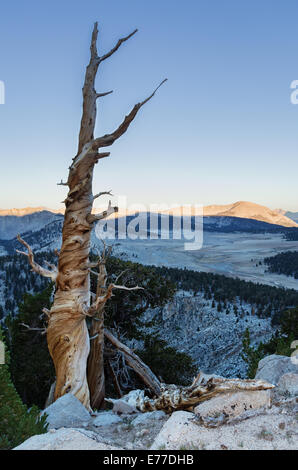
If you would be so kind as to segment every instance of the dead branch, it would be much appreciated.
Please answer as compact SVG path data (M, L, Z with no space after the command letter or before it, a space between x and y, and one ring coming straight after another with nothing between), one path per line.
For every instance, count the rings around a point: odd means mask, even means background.
M41 332L42 335L46 334L47 329L45 328L39 328L31 327L28 325L24 323L20 323L20 325L24 326L28 331L37 331Z
M130 112L116 130L110 134L107 134L101 137L95 139L90 143L90 147L89 152L91 149L95 151L102 147L110 146L120 137L125 133L132 122L143 105L149 101L153 97L157 91L168 79L164 79L156 88L145 100L141 102L136 104Z
M96 98L98 98L106 96L114 92L113 91L113 90L110 91L102 93L96 93Z
M122 44L123 43L129 39L135 34L138 32L138 29L135 29L134 31L127 36L123 38L120 38L116 44L109 52L104 55L100 57L98 57L98 63L100 63L107 59L108 58L117 51Z
M52 265L51 264L52 269L51 271L42 267L37 263L36 263L34 259L34 255L32 250L28 243L20 237L19 233L17 236L18 241L22 244L28 249L27 253L19 250L16 250L16 252L23 255L28 257L29 262L33 270L34 271L44 277L48 277L48 278L52 279L53 282L56 282L57 274L58 276L58 270L56 266Z
M123 394L116 375L112 365L109 359L107 359L107 364L109 371L111 375L112 380L114 384L115 389L120 399L123 395Z
M67 182L63 182L62 178L59 184L58 182L57 185L68 186L68 183Z
M202 402L210 399L217 395L230 392L245 391L267 390L274 388L274 385L262 380L258 380L254 379L250 380L234 379L207 376L200 372L189 387L185 387L174 385L169 385L161 384L161 388L160 392L156 398L152 399L146 396L143 390L138 390L135 396L135 404L136 408L143 412L158 410L163 410L167 412L171 412L177 410L191 410L197 405Z
M144 290L144 288L139 286L128 287L123 285L119 285L111 284L112 288L113 289L117 289L129 291L140 290Z
M93 196L93 200L95 200L95 199L100 197L104 195L108 195L112 196L114 195L110 192L113 190L108 191L100 192L96 194Z
M95 222L106 218L110 215L119 211L117 206L113 207L112 208L111 201L109 201L108 209L99 214L89 214L87 217L87 222L91 224Z
M161 384L158 379L148 366L129 348L126 346L109 331L110 330L105 329L104 332L105 337L109 340L111 344L124 354L125 360L127 363L135 372L139 377L153 393L158 396L161 391Z
M82 91L83 97L83 108L80 126L77 152L70 165L67 183L61 180L60 184L69 186L69 193L65 200L65 210L62 233L62 243L59 255L59 276L56 268L51 270L43 268L36 263L30 246L19 237L19 241L28 249L21 253L28 257L33 270L55 281L55 293L52 309L48 312L47 339L48 346L56 371L56 383L54 400L71 391L90 411L90 389L92 406L100 407L104 397L104 376L103 359L104 337L103 331L105 302L112 296L113 289L137 290L138 286L131 288L121 286L116 283L106 287L106 276L104 272L104 258L97 265L99 271L96 296L90 307L90 270L92 266L89 262L92 223L105 218L119 209L110 205L102 214L92 215L92 207L94 199L92 188L94 165L101 159L109 156L111 152L99 152L100 147L107 147L124 134L142 106L155 94L156 90L142 102L136 104L117 129L113 132L96 139L94 135L97 111L97 99L110 94L111 91L100 93L96 92L95 81L99 64L115 53L121 45L135 34L136 30L127 36L120 39L110 51L99 57L97 50L98 24L94 23L90 47L90 59L87 67ZM90 344L87 325L85 319L86 315L92 317L90 336L94 337Z

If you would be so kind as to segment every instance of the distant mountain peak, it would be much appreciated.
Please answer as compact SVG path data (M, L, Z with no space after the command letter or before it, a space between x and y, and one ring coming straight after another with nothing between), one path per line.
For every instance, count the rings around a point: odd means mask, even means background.
M204 216L224 216L244 218L252 219L273 224L280 225L286 227L298 227L298 224L285 215L279 211L270 209L268 207L257 204L252 202L246 201L238 201L232 204L224 205L212 205L204 207Z
M292 213L279 209L272 210L265 206L247 201L237 201L233 203L224 205L208 205L203 208L203 212L204 216L230 217L234 217L247 219L251 219L276 225L287 227L298 227L298 221L297 214L293 213L294 217L290 217ZM43 212L48 212L53 214L64 214L64 208L54 210L41 206L39 207L27 207L18 209L14 208L10 209L0 209L0 216L10 216L21 217ZM162 211L165 215L167 213L178 216L182 213L182 206ZM115 214L115 217L125 216L131 214L131 212L124 209ZM94 208L92 212L96 213L100 212L106 208ZM187 211L184 211L184 215L187 215Z
M0 216L15 216L22 217L26 215L30 215L36 213L46 211L46 212L57 213L64 213L64 209L58 210L56 210L50 209L46 207L41 206L39 207L32 207L18 208L4 209L0 209Z

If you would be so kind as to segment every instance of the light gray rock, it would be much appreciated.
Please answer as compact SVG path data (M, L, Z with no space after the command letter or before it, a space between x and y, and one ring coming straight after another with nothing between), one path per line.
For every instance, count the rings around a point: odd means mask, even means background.
M261 390L257 391L243 391L227 393L219 395L204 402L195 407L194 411L204 425L212 427L215 427L231 420L247 411L258 409L263 407L267 408L271 406L270 392L266 390Z
M298 396L298 373L294 374L295 373L289 373L282 375L278 383L277 391L281 393L293 397Z
M144 395L144 391L142 390L136 389L138 390L133 390L119 399L106 398L105 401L106 401L113 404L113 412L118 413L132 413L137 412L136 405L137 402L139 397L143 397ZM122 410L129 410L127 411L120 411Z
M47 415L47 421L49 425L48 429L56 429L64 427L65 428L71 428L88 426L91 420L91 417L88 411L76 397L70 393L68 393L59 398L42 412L42 415L46 413Z
M109 426L115 424L119 424L123 422L123 420L118 416L112 412L110 411L102 411L104 412L99 412L99 414L93 419L92 424L97 427Z
M288 373L298 374L298 365L293 363L292 358L287 356L275 355L265 356L259 363L255 378L265 380L274 385L277 385L281 376Z
M120 450L120 448L115 447L99 442L91 438L78 429L64 428L57 430L52 430L47 433L33 436L14 449L15 450Z
M153 420L160 420L166 417L166 413L161 410L156 410L158 411L147 412L140 414L135 418L133 420L131 423L134 426L142 424L142 425L146 424L149 425L149 422Z
M279 408L273 412L270 408L270 413L252 417L246 420L242 420L235 424L231 423L215 428L209 428L199 424L195 418L194 414L190 412L180 411L174 412L171 417L167 420L151 446L151 450L200 450L204 449L209 450L219 450L223 449L236 450L284 450L297 449L297 443L295 437L296 429L292 414L281 415ZM281 423L285 424L285 429L281 429Z
M113 412L119 414L132 414L137 412L136 407L129 404L129 403L123 400L119 399L120 400L116 400L113 404Z

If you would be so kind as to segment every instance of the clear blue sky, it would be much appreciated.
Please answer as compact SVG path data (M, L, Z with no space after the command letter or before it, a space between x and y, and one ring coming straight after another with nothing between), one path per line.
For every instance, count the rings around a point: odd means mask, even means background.
M2 2L0 37L0 79L6 84L6 105L0 105L1 208L35 206L61 207L60 201L64 199L65 188L56 186L56 182L66 178L69 164L76 151L78 130L81 114L81 89L86 65L89 59L89 43L93 22L99 20L99 54L108 51L119 37L127 34L137 27L140 31L109 60L105 61L98 75L97 91L114 89L114 93L100 101L97 135L114 129L136 102L147 96L164 77L170 79L143 109L125 136L111 148L111 157L96 166L94 188L96 192L112 188L115 194L127 195L130 202L156 203L161 202L217 204L246 200L277 208L298 210L298 107L290 103L290 83L298 77L298 0L141 0L26 0Z

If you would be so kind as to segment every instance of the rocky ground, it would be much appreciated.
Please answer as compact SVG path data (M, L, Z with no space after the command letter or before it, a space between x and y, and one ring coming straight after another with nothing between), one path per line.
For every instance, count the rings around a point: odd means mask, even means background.
M245 330L249 328L252 345L268 341L274 332L270 318L261 319L255 315L251 315L251 305L245 303L241 304L237 301L232 305L228 303L229 315L224 311L218 312L216 308L212 308L212 301L205 299L201 292L194 296L189 292L179 291L175 296L172 302L168 303L164 308L148 309L143 316L144 322L154 319L158 321L158 331L162 338L166 340L169 345L180 351L185 352L191 356L200 369L207 373L212 373L228 377L246 377L247 365L242 357L243 349L243 338ZM243 311L243 314L236 316L233 312L234 305L238 307L239 312ZM131 343L132 347L141 345ZM145 332L151 331L147 326Z
M198 405L193 411L177 411L167 415L162 411L140 413L134 407L131 400L133 393L114 403L113 410L100 411L91 416L76 398L69 394L61 398L45 410L48 416L49 428L48 433L32 437L15 449L84 449L97 450L120 449L130 450L139 449L201 450L205 449L212 450L254 450L265 449L270 450L297 449L298 387L298 366L289 359L282 356L269 356L260 362L257 377L269 380L277 386L272 390L229 393L222 394Z

